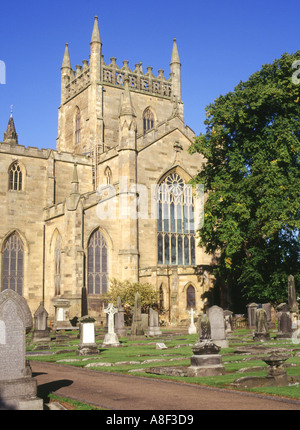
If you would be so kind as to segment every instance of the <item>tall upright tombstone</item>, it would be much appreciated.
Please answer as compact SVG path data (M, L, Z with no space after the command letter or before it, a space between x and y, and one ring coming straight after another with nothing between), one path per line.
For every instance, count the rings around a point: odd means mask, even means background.
M199 336L199 342L203 342L210 341L211 339L211 330L209 318L207 314L206 313L200 315L198 320Z
M122 337L127 335L127 333L124 320L124 312L125 314L124 308L122 305L120 297L118 295L117 300L117 313L114 315L115 331L118 337Z
M149 310L149 327L147 332L148 336L160 336L162 333L159 327L159 320L158 311L155 310L151 308Z
M289 311L289 307L286 303L282 303L277 307L278 315L278 332L276 337L279 339L288 339L292 337L292 323Z
M262 303L262 308L266 311L267 317L268 328L270 329L274 329L276 327L275 325L272 321L272 305L269 303L264 303L263 305Z
M298 305L296 295L295 282L294 277L293 275L289 275L288 280L288 302L290 309L291 312L294 313L298 312Z
M141 298L139 293L137 292L135 296L135 304L133 312L132 324L131 329L131 335L134 336L140 336L144 335L144 331L142 327L142 323L141 304Z
M50 329L47 324L48 318L48 313L44 307L44 305L42 301L34 314L34 329L33 333L32 342L36 343L37 342L48 342L51 340L50 337Z
M218 306L212 306L212 307L208 309L208 314L210 323L211 335L212 342L216 345L222 347L220 348L228 347L229 345L227 340L226 339L225 325L224 316L224 312L222 308Z
M258 304L254 303L251 303L247 305L248 319L248 328L251 329L255 328L256 326L256 311L258 308Z
M267 318L267 314L264 308L258 308L256 311L256 329L253 335L253 340L255 341L259 340L260 341L265 341L270 340L270 336Z
M33 410L43 410L43 400L37 397L37 381L32 378L31 368L26 361L26 332L30 331L33 325L32 316L26 300L13 290L9 289L0 293L0 409Z

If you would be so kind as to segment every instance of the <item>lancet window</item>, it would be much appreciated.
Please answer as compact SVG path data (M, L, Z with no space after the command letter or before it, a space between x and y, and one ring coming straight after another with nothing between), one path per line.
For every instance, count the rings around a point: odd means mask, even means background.
M22 170L20 164L16 161L10 166L9 173L9 190L18 191L22 191L23 183L23 177Z
M157 208L158 212L157 231L158 257L158 264L171 265L195 265L195 241L194 218L194 199L192 193L192 187L185 184L183 179L177 172L173 172L165 178L165 180L159 185L157 193Z
M2 283L2 290L11 289L18 293L18 294L23 295L24 271L24 246L22 241L20 237L17 233L12 233L6 240L4 244L3 251Z
M101 295L107 293L108 281L108 250L107 243L103 235L100 230L96 230L90 238L88 245L88 294L94 294Z
M186 291L187 297L187 307L190 308L195 308L196 304L195 293L195 288L191 285L189 285Z
M144 113L143 119L144 127L144 133L145 133L150 130L154 127L154 116L152 111L149 107Z

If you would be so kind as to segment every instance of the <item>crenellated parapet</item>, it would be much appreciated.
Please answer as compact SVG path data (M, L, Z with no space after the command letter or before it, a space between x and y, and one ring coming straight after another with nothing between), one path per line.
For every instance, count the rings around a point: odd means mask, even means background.
M142 63L137 63L134 70L130 70L127 59L123 61L123 67L119 67L116 62L116 58L113 57L109 60L112 62L108 65L106 65L102 57L102 83L118 87L123 87L126 79L128 78L130 90L134 90L164 97L171 98L172 90L172 82L171 77L168 81L164 76L164 71L160 69L158 72L158 76L155 77L152 71L152 67L147 67L147 73L144 74L142 68Z
M76 71L70 69L70 77L66 78L65 85L65 96L66 100L68 100L86 88L90 83L90 71L88 63L88 60L83 60L83 66L77 65L76 67Z

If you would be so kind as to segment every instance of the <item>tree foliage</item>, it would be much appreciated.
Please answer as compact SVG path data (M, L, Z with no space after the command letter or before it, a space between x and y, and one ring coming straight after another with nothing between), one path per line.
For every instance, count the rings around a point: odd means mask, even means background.
M135 297L137 292L141 293L140 294L141 300L141 309L143 313L147 313L150 307L154 307L158 308L159 302L159 294L153 285L149 283L135 282L131 282L127 280L122 282L114 278L110 282L110 287L108 293L103 296L103 300L107 303L113 303L115 307L117 304L117 298L120 297L122 305L125 311L125 319L128 324L131 322L131 312L135 304Z
M246 299L264 302L268 301L277 302L286 299L288 274L294 274L296 281L296 288L300 283L299 250L300 206L300 84L295 84L292 79L294 72L293 63L300 58L300 50L293 55L283 54L281 58L263 66L261 70L255 73L245 82L240 82L233 91L221 96L206 108L206 133L198 136L191 148L191 152L199 152L204 155L205 163L194 182L204 184L207 195L204 226L199 232L199 244L212 254L220 249L221 255L216 272L218 285L241 292Z

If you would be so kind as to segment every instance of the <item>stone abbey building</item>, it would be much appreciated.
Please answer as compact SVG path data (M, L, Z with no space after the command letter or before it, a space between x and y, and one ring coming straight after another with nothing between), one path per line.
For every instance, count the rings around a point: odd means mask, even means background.
M184 122L184 106L181 96L181 67L175 38L171 54L170 78L165 77L162 69L154 76L151 66L143 71L141 62L131 69L126 59L121 68L113 57L105 64L97 17L95 18L90 45L90 57L72 70L67 43L61 70L61 99L58 118L58 133L56 150L22 146L11 115L0 149L1 219L0 229L1 290L13 289L26 298L33 313L42 301L52 319L56 301L61 298L70 300L70 318L81 315L82 290L87 291L89 314L97 317L103 312L102 295L108 290L110 279L151 282L160 292L161 302L166 310L166 318L172 323L188 318L187 310L192 306L199 312L203 305L203 294L210 289L212 280L209 271L211 259L197 244L195 222L195 193L185 186L201 167L203 159L200 154L190 155L187 151L194 138L194 133ZM137 206L138 216L133 213Z

